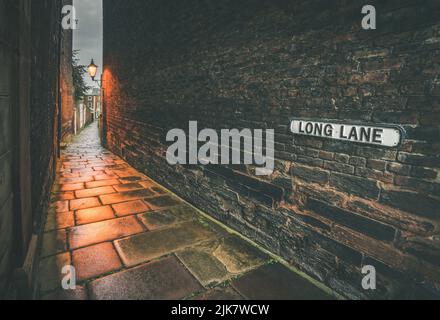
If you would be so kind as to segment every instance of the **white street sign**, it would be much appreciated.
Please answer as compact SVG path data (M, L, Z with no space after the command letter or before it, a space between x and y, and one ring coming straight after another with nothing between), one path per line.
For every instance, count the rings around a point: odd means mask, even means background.
M297 134L341 140L362 143L378 145L389 147L395 147L400 144L402 137L402 129L397 126L381 126L338 123L314 121L300 119L296 119L291 122L290 128L293 134Z

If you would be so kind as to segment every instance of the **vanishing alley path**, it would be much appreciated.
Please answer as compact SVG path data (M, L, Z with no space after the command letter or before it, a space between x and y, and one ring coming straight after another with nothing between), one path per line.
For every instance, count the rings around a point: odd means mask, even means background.
M327 299L332 297L309 281L277 262L257 248L236 235L230 233L169 192L113 154L100 146L96 121L83 130L62 153L57 172L57 179L52 190L52 198L45 226L39 266L39 298L44 299L310 299ZM72 290L62 290L63 267L74 265L76 276L76 288Z

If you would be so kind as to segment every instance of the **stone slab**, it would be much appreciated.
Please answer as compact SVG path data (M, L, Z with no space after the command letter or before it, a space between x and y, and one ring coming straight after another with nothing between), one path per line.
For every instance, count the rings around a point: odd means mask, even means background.
M169 257L114 274L95 280L90 283L90 294L92 299L107 300L170 300L181 299L203 289L201 286L179 262L174 256Z
M145 202L154 210L161 210L159 209L175 206L180 205L183 203L181 201L171 196L165 195L167 196L159 196L157 197L144 199Z
M180 206L169 209L157 211L149 212L142 214L138 216L144 225L150 230L154 230L168 226L180 222L188 221L193 219L197 216L195 211L189 207L185 206Z
M83 198L99 196L100 195L111 194L116 192L113 188L112 186L103 186L101 187L86 189L75 191L75 194L77 198Z
M229 278L229 274L224 265L209 252L195 248L191 248L177 253L176 254L178 257L192 274L196 277L203 286L208 286L214 284L221 283Z
M123 202L140 199L154 195L154 194L155 193L150 190L146 189L143 189L139 190L134 190L118 193L107 195L100 196L100 200L104 205L109 204L113 204Z
M47 232L43 234L41 253L41 257L46 257L52 255L62 252L67 251L66 236L66 229L56 230Z
M46 258L41 260L39 266L39 277L38 279L40 292L45 293L49 291L58 289L62 289L61 282L64 275L62 272L63 267L71 264L70 254L67 252L60 254Z
M86 224L102 221L115 218L114 212L110 206L102 206L98 207L79 210L75 212L76 221L77 225L81 225Z
M88 198L84 198L80 199L70 200L70 210L72 211L84 209L93 207L97 207L101 205L101 204L98 199L99 198L94 197L90 197Z
M74 221L74 216L73 212L63 212L61 213L49 212L47 216L47 218L45 226L45 232L61 229L62 229L74 226L75 222Z
M228 236L230 237L215 240L198 246L185 249L176 253L178 257L182 262L199 281L205 286L207 286L220 283L236 275L255 268L269 261L269 257L237 236Z
M278 263L265 265L248 273L240 278L233 280L232 285L241 295L251 300L329 300L333 299L332 297L306 279L297 274Z
M102 242L110 241L145 231L144 229L134 216L120 218L88 224L71 228L69 234L69 244L71 249L74 249Z
M93 278L119 269L122 267L120 260L112 244L113 243L106 242L73 251L72 255L73 261L76 271L77 281Z
M169 228L152 231L116 241L115 246L125 265L131 266L157 258L173 252L177 250L197 243L206 240L216 237L216 235L212 230L198 222L187 222Z
M123 216L141 213L144 212L150 211L150 208L141 200L133 200L135 201L130 201L121 203L113 204L112 206L117 216Z

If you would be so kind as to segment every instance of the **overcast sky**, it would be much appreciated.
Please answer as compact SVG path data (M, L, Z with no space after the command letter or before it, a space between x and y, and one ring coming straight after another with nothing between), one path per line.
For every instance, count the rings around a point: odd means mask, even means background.
M73 3L76 10L76 19L78 20L77 29L73 31L73 49L80 49L80 63L84 65L89 65L91 58L94 58L95 64L99 66L96 79L100 79L100 75L102 71L103 64L102 59L102 0L74 0ZM89 86L96 86L96 84L91 80L89 76L85 77Z

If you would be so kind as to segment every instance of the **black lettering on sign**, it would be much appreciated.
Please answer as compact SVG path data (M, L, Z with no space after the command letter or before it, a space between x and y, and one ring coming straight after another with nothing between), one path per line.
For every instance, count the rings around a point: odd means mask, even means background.
M292 121L290 126L293 133L298 134L323 137L340 140L365 143L385 146L390 147L395 147L399 145L405 132L400 126L394 125L384 125L377 127L373 125L348 124L346 123L333 123L298 119Z
M358 136L357 132L356 127L352 127L349 134L348 139L351 140L358 141Z
M330 124L326 124L324 128L324 133L327 137L331 137L333 132L333 126Z
M344 128L346 128L342 125L341 124L340 131L340 138L343 139L347 139L347 136L344 135Z
M370 142L371 136L371 127L365 128L367 127L361 127L360 132L360 141L369 142Z
M381 143L382 141L382 137L383 129L381 129L375 128L373 131L373 142L376 143Z

